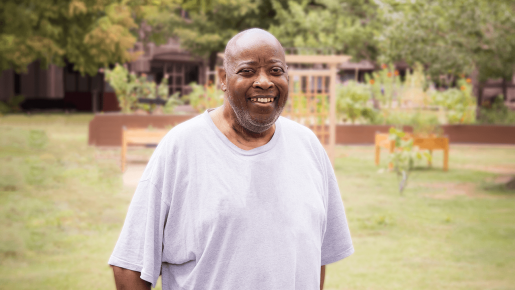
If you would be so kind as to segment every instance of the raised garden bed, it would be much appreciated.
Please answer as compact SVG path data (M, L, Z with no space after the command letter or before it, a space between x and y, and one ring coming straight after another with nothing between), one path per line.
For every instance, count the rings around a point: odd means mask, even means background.
M444 134L448 135L451 143L465 143L488 144L508 144L515 145L515 126L503 125L443 125Z
M94 118L89 125L89 145L98 146L121 146L122 142L122 127L125 126L129 128L146 128L151 127L164 129L192 118L197 114L179 115L133 115L117 113L96 114ZM489 125L444 125L442 127L445 135L449 137L449 143L501 144L515 145L515 126ZM391 126L385 125L336 125L336 144L340 145L375 144L375 133L387 133ZM405 132L412 132L412 128L407 126L403 128Z
M495 125L442 125L444 135L448 136L450 143L500 144L515 145L515 126ZM375 133L387 133L391 126L387 125L336 125L336 144L374 144ZM411 127L405 126L403 131L410 133L413 131Z
M413 145L417 147L422 150L429 150L430 154L432 155L433 150L443 150L444 154L443 167L444 171L448 170L449 142L448 136L414 136L411 134L406 134L403 139L413 139ZM376 133L375 138L375 164L378 166L380 162L380 154L381 148L385 148L388 152L393 153L396 148L395 141L390 139L390 134ZM388 167L393 168L393 164L391 162ZM431 160L429 160L427 165L431 166Z
M124 126L128 128L146 128L150 127L162 129L169 128L183 122L196 116L195 114L181 115L140 115L116 113L106 113L102 114L96 114L93 120L89 124L89 131L88 144L94 146L121 146L122 142L122 127Z

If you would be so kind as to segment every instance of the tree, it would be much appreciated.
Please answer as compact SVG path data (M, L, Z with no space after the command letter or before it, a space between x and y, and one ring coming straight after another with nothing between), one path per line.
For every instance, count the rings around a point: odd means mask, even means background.
M427 66L429 74L436 78L442 75L449 75L446 85L450 85L460 74L472 74L476 93L478 97L478 104L481 104L482 85L488 78L503 78L505 82L513 76L515 64L515 22L515 2L506 0L493 1L481 0L462 0L458 1L436 0L401 1L397 0L385 0L385 10L389 24L379 39L379 43L383 61L398 61L403 60L410 64L421 62Z
M228 41L237 33L243 30L256 27L266 29L275 21L275 14L271 0L221 0L217 1L205 2L186 1L182 2L179 9L169 6L168 11L175 11L173 15L160 13L150 13L146 20L149 25L152 26L154 31L160 31L158 36L150 36L154 41L162 37L161 41L171 36L177 37L180 41L182 47L195 55L208 58L210 67L213 71L216 61L217 53L223 51ZM203 7L197 3L206 3ZM187 17L180 17L185 16L184 11L187 12Z
M0 70L12 68L19 72L25 71L28 64L36 60L40 60L43 66L53 63L62 66L67 61L74 64L76 70L93 75L97 73L98 68L113 63L123 63L135 59L138 54L129 51L134 45L136 39L133 33L138 26L134 17L137 5L144 5L143 1L127 1L121 2L114 0L65 0L61 1L41 0L5 0L0 3Z
M277 12L276 17L276 22L270 27L270 31L287 47L298 47L301 54L304 50L308 53L317 52L343 54L349 54L356 60L364 59L375 62L378 54L376 36L380 33L382 19L377 2L366 0L322 0L314 1L302 0L300 1L289 1L288 5L284 5L284 1L273 1L274 8Z

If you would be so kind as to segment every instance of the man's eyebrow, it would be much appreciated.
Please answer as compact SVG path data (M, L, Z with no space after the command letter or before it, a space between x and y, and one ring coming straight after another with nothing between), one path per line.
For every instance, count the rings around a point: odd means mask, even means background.
M269 63L279 63L283 64L283 61L282 61L278 59L272 59L267 62Z
M256 61L243 61L245 62L238 63L237 67L238 66L245 65L254 65L259 63ZM284 64L283 61L282 61L278 59L271 59L267 62L270 63L279 63Z
M244 62L238 63L238 66L245 65L253 65L259 63L255 61L246 61Z

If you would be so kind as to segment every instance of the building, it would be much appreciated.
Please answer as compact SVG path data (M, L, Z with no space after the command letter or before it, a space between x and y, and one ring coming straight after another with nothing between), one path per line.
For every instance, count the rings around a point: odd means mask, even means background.
M0 101L4 101L16 95L23 95L25 100L22 104L23 110L65 110L86 112L109 111L119 111L118 103L113 90L104 79L104 74L100 72L92 77L88 75L83 76L79 73L73 70L73 64L69 64L63 68L51 64L47 69L41 68L38 60L29 65L26 73L18 74L12 70L4 70L0 76ZM206 81L207 64L203 59L194 57L188 52L181 49L178 41L171 39L166 44L157 46L151 43L144 49L143 43L136 43L135 50L145 52L137 61L127 64L129 71L139 74L146 74L148 79L159 83L166 73L169 77L169 86L171 94L178 92L182 95L189 92L189 83L193 82L202 83Z

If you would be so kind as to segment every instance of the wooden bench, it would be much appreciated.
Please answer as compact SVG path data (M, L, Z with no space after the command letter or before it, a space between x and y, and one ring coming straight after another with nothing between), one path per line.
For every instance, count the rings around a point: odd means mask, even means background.
M448 170L449 143L448 137L438 137L434 136L426 137L415 137L408 133L405 138L408 139L413 138L413 146L417 146L420 150L428 150L432 156L432 150L443 150L444 155L443 166L444 171ZM393 153L395 149L395 141L389 139L389 134L376 133L375 138L375 164L379 166L380 160L380 153L381 147L387 149L391 153ZM431 166L432 165L430 160L428 160L428 165ZM391 168L394 166L390 163L389 166Z
M153 130L137 128L129 129L124 126L122 129L122 137L121 160L121 169L123 173L125 171L127 148L130 145L157 145L161 140L169 131L165 129L151 129Z

